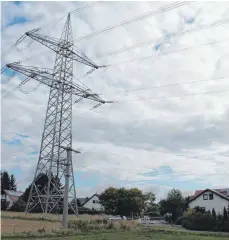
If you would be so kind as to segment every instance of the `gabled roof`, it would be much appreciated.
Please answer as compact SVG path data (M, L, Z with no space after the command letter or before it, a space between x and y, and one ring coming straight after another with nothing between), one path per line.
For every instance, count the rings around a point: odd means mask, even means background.
M206 189L202 191L201 191L191 199L188 203L192 202L194 200L200 196L201 195L208 191L209 191L217 195L223 199L225 199L229 201L229 197L226 196L214 190L210 189Z
M82 205L86 200L86 198L77 198Z
M85 201L82 205L82 206L92 199L94 196L97 196L99 199L100 195L96 193L96 194L93 195Z
M222 189L213 189L213 191L215 191L219 193L228 197L229 197L229 188L226 188ZM204 191L205 190L196 190L194 196L194 197Z
M4 190L4 191L12 201L12 202L16 202L18 199L18 198L24 193L20 191L8 190Z

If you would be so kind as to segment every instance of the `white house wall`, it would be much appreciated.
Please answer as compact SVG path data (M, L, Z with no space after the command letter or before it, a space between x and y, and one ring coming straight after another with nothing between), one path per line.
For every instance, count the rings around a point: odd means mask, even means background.
M203 200L203 194L200 195L196 199L189 203L189 208L193 208L197 206L201 207L205 207L206 211L210 210L211 212L214 207L216 213L222 213L225 206L226 210L227 209L229 201L225 199L222 198L214 193L208 191L204 193L204 194L208 194L208 200ZM209 194L211 194L212 193L213 195L213 200L209 200Z
M99 198L96 196L95 196L92 198L82 206L92 210L93 209L98 210L96 211L101 211L103 209L101 204L100 203L93 203L93 201L97 201L99 202Z

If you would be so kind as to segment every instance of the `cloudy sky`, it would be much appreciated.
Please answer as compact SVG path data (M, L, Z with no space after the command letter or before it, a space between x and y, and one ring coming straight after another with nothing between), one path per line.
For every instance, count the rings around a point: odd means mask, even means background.
M228 71L229 57L229 34L227 22L214 27L210 23L228 18L229 12L229 2L194 2L169 10L161 11L173 2L99 2L81 11L73 11L90 2L1 2L1 21L2 65L19 60L25 65L53 68L55 57L53 52L36 42L26 39L15 47L11 45L27 31L40 27L40 34L59 38L69 11L71 11L72 28L76 46L96 63L112 65L107 68L94 71L90 76L82 77L89 69L79 64L74 63L74 75L79 78L95 92L100 93L102 98L121 102L104 105L94 111L88 111L94 104L85 100L73 106L73 147L82 150L81 154L73 155L77 193L79 197L85 197L101 191L108 186L138 187L145 191L154 190L159 200L172 188L181 189L185 194L192 193L196 189L229 187L229 136L228 132L229 114L229 75ZM24 190L32 179L38 159L41 137L44 122L49 90L46 86L39 86L32 80L20 90L10 91L19 84L23 77L16 75L12 78L9 70L2 75L1 85L2 91L1 139L1 156L2 168L16 175L19 190ZM147 18L79 41L80 38L98 31L153 11L157 10ZM189 33L173 36L188 29L200 29ZM136 49L130 47L143 42L149 43ZM204 29L199 27L204 25L212 26Z

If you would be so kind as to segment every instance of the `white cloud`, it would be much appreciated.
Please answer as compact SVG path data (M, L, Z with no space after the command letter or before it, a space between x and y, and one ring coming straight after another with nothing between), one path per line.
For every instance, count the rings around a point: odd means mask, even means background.
M138 186L144 189L154 187L160 196L164 196L167 190L171 187L152 184L154 180L169 178L172 181L196 181L202 184L224 187L228 181L228 138L227 134L228 124L228 93L223 93L176 98L130 102L123 104L104 105L97 110L77 116L92 106L88 101L84 101L73 108L73 133L74 147L83 149L85 153L75 156L75 170L99 173L101 179L111 176L121 181L130 181L132 185ZM157 88L126 93L116 92L125 89L129 89L183 82L223 77L228 76L228 42L223 42L185 51L182 51L167 55L163 55L155 51L154 46L149 46L98 60L102 64L113 63L149 55L154 55L151 59L110 67L106 71L102 69L94 72L91 76L82 79L93 91L103 93L103 97L108 100L152 98L228 89L228 79L220 79L213 81L162 88ZM213 2L209 3L195 2L188 6L179 8L93 38L77 43L78 47L93 59L108 52L143 41L160 37L167 33L175 32L188 28L211 22L227 16L229 11L229 4L225 2ZM2 139L11 139L15 137L11 133L19 133L29 135L29 139L24 139L22 146L10 146L2 143L2 167L9 170L19 166L24 174L20 181L25 188L27 183L31 180L36 164L37 156L30 156L31 148L39 149L48 97L48 88L42 85L34 92L24 96L20 91L15 91L2 100ZM70 10L79 7L83 3L73 2L24 2L17 7L11 2L2 4L3 19L1 25L6 25L16 17L25 17L31 21L24 24L18 24L5 28L2 33L2 46L6 49L25 32L41 25L53 18L60 17ZM77 14L72 13L72 20L74 39L95 31L141 14L151 9L155 9L166 4L161 2L100 2L92 8ZM227 24L210 29L171 39L171 44L165 45L162 51L168 52L216 40L229 39L229 34L226 30ZM34 42L31 46L20 52L13 49L2 57L3 64L38 55L48 49ZM23 64L27 65L52 68L54 63L55 55L50 51L45 54L26 60ZM173 171L172 175L147 176L143 174L161 166L169 166ZM64 23L64 19L58 24L42 29L42 33L52 36L59 37ZM21 81L16 77L2 86L2 95L17 85ZM89 70L79 64L74 64L74 76L81 76ZM22 88L32 90L37 84L32 82ZM77 189L84 195L90 191L97 191L89 187L88 189ZM101 189L108 185L100 183L96 188ZM191 25L185 22L194 20ZM22 49L27 45L22 45L18 47ZM50 17L50 12L56 14ZM147 185L146 180L151 180Z

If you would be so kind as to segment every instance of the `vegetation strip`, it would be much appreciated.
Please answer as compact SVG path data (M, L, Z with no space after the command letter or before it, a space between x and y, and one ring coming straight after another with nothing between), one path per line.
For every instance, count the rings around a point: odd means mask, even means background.
M196 236L215 237L220 238L225 237L229 237L228 233L206 232L200 232L180 230L176 229L162 228L157 228L149 227L149 228L142 229L144 228L138 229L127 230L119 229L99 230L81 231L83 232L68 230L64 231L58 231L50 233L43 232L41 233L37 232L37 233L28 232L24 233L10 234L2 234L2 238L5 239L13 239L37 237L37 238L52 237L84 236L86 236L89 234L98 235L103 234L122 233L126 233L131 232L137 234L158 234L156 233L164 234L184 236Z

